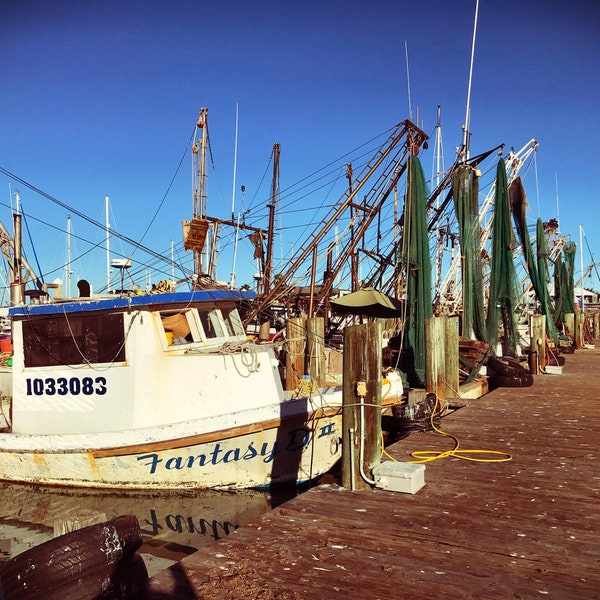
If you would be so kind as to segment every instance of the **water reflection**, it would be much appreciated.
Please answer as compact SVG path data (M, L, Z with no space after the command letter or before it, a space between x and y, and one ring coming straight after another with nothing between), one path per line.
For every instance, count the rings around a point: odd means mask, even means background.
M77 490L18 484L0 483L0 554L6 559L51 538L57 533L64 532L65 522L100 516L110 519L123 514L134 514L138 519L144 535L144 543L141 552L174 561L250 522L268 510L277 506L299 493L296 488L280 489L277 494L250 490L231 492L208 490L191 490L172 492L149 492L121 493L93 490Z

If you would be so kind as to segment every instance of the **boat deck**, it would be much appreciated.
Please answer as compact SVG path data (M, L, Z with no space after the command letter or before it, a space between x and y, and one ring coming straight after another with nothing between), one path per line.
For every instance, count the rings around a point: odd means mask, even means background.
M149 597L154 600L197 598L259 598L263 599L342 598L600 598L600 392L600 348L580 350L567 356L562 375L537 375L531 388L499 388L442 419L442 429L458 438L463 449L487 449L511 453L511 462L476 462L450 457L428 463L425 472L426 485L415 495L378 490L353 492L333 485L318 486L151 578ZM408 461L413 450L445 450L453 448L453 440L430 431L410 435L387 449L397 460Z

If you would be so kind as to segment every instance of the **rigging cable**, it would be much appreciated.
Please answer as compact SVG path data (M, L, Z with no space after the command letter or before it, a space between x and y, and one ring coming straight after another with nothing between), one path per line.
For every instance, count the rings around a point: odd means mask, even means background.
M34 192L68 211L98 228L102 230L106 230L106 226L86 215L80 211L70 206L33 185L15 174L0 166L0 173L1 173L25 186ZM114 230L111 235L118 238L147 253L163 262L167 262L170 267L171 263L170 258L152 250L144 246L140 243Z
M31 234L25 214L22 208L22 202L21 205L21 211L29 239L32 246L34 257L37 267L41 283L44 283L43 276L41 268L32 238Z
M140 242L144 240L144 239L157 217L169 193L180 170L188 151L188 149L193 140L194 136L194 132L193 132L183 153L180 160L178 165L160 202L158 207L148 225L144 231L140 239Z

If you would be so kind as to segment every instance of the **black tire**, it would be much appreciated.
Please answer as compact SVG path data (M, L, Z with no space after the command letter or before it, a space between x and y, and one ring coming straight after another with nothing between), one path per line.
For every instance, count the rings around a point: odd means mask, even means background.
M501 387L528 387L534 384L533 374L526 373L517 376L511 375L494 375L488 377L488 383L491 390Z
M565 357L563 356L557 355L559 356L551 356L548 362L548 365L553 366L563 366L565 363Z
M519 377L528 373L528 370L519 363L516 359L508 357L504 357L490 356L487 362L487 366L492 369L497 376Z
M124 515L103 523L92 525L60 536L24 552L18 555L0 567L0 587L6 600L32 600L37 598L47 600L83 600L96 598L107 589L120 561L128 561L142 544L143 539L137 518L132 515Z

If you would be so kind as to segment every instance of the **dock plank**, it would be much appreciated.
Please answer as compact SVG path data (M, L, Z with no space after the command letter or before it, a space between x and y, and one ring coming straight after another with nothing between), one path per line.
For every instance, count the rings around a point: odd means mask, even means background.
M537 375L531 388L500 388L478 399L469 399L464 407L443 417L440 428L456 437L463 449L485 449L511 453L510 462L475 462L452 457L428 462L425 474L426 486L414 495L381 490L351 491L332 484L316 487L151 578L148 597L154 600L197 598L318 599L326 597L395 598L600 598L600 467L598 452L600 429L600 349L585 349L568 356L562 375ZM432 432L418 432L387 447L389 455L400 462L412 460L411 452L418 450L446 451L454 447L454 439Z

